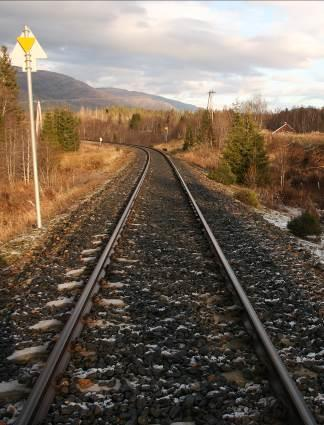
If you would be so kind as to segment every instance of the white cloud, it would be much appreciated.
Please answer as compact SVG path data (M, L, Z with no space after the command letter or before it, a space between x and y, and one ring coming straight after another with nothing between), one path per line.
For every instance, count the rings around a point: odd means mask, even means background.
M50 57L44 68L66 73L98 86L108 85L165 95L205 106L208 89L215 88L218 94L218 104L234 101L238 96L245 97L259 92L276 102L295 103L297 91L300 99L313 97L319 84L320 71L315 75L312 69L324 55L324 29L321 22L324 10L324 3L318 2L203 2L152 1L122 2L0 2L0 41L6 44L13 43L25 22L29 24ZM290 77L295 72L305 73L296 79Z

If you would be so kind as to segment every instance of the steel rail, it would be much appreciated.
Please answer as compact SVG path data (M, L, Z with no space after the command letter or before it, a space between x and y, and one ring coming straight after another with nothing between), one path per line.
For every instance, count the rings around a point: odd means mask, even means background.
M229 286L242 308L245 316L244 321L245 326L252 338L258 355L265 364L268 370L269 377L273 388L277 396L284 404L287 410L291 425L316 425L316 421L305 402L304 398L291 378L278 353L271 341L267 333L244 290L225 256L210 227L188 187L176 166L169 156L157 149L152 149L160 153L169 163L180 183L190 203L195 214L201 223L208 240L222 267L224 275Z
M70 358L70 351L71 343L79 336L83 326L82 320L87 313L91 310L93 296L98 292L100 279L105 275L104 268L108 265L115 246L121 234L138 194L145 179L150 163L150 155L147 149L139 148L146 153L146 161L137 183L118 222L85 287L69 319L65 325L55 345L48 358L45 366L34 386L24 406L23 410L17 420L16 425L35 425L40 423L46 416L51 403L55 395L55 388L57 379L64 371Z

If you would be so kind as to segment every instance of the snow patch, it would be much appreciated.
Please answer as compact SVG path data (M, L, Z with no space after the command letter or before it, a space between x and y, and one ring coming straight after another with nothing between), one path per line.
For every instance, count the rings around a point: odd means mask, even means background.
M287 230L287 225L290 220L300 214L301 210L297 208L285 207L285 211L278 211L269 209L262 214L264 219L270 223L283 230ZM324 264L324 238L322 235L320 242L313 242L297 238L296 238L299 244L304 247L314 255L320 259L320 262Z
M269 209L268 208L264 214L263 212L263 218L270 223L286 231L288 222L293 218L297 216L301 213L301 210L297 208L293 208L287 207L284 209L287 211L280 211Z

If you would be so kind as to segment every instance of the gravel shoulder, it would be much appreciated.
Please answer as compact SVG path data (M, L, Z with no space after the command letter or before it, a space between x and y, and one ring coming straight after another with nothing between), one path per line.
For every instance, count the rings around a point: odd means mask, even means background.
M323 340L324 290L324 274L318 259L300 245L297 239L264 220L261 215L226 194L220 185L208 179L202 171L176 159L177 164L228 259L251 301L280 355L304 396L320 424L324 424L324 364L323 360L324 348Z

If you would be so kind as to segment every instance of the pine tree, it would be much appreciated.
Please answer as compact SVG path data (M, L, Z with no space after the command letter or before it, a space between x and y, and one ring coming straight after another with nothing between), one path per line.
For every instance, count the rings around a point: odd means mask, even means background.
M16 72L15 68L11 65L11 61L6 47L1 45L0 52L0 87L8 89L12 94L15 99L17 99L18 93L18 87L16 79Z
M42 134L42 140L49 144L54 148L58 148L67 151L74 151L79 149L80 144L80 140L78 132L78 120L76 119L71 111L64 109L56 109L53 111L45 113L45 116Z
M138 130L141 119L141 115L138 113L134 113L131 118L129 122L129 128L134 130Z
M20 118L20 109L18 103L18 93L19 91L16 79L16 70L12 65L6 47L2 46L0 49L0 139L4 140L4 131L5 123L6 119L10 118L15 120Z
M191 149L194 144L194 136L193 131L191 126L188 126L186 130L184 141L183 150L187 151L187 150Z
M200 128L200 142L203 143L212 143L213 138L213 134L212 123L210 114L208 110L204 110L202 116Z
M78 122L71 111L67 110L62 110L60 114L59 129L59 142L62 146L64 151L74 151L78 150L80 145L80 141L78 133Z
M230 166L232 171L235 175L238 183L256 185L265 183L267 179L267 169L268 161L264 145L264 141L263 137L256 127L249 115L235 112L232 126L227 139L227 144L223 153L224 158Z

